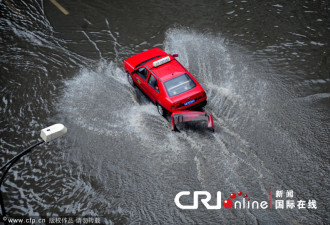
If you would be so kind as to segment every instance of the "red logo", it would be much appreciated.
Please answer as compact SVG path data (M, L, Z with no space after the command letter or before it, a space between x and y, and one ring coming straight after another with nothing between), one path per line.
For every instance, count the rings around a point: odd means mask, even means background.
M239 196L241 196L244 194L240 191L236 194L238 195L235 194L237 193L231 193L230 196L231 199L229 199L225 199L223 203L223 206L228 209L232 207L233 205L232 199L234 199L238 196L237 195ZM249 196L246 194L245 193L244 198L246 198ZM250 201L250 198L246 199L249 201Z

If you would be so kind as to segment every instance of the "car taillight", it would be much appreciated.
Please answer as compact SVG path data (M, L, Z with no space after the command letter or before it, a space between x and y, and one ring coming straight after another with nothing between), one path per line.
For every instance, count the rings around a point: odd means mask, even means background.
M197 98L197 100L200 99L204 98L206 95L206 93L204 91L201 96L200 94Z
M179 103L175 103L171 105L171 108L175 109L179 107L180 107L181 104Z

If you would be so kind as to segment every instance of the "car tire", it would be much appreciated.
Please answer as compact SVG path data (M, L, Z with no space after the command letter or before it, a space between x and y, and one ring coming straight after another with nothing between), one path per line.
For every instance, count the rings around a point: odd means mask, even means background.
M160 104L156 103L158 113L162 116L165 116L166 114L166 109L163 108Z
M134 87L135 85L133 80L130 74L128 72L127 74L127 78L130 85Z

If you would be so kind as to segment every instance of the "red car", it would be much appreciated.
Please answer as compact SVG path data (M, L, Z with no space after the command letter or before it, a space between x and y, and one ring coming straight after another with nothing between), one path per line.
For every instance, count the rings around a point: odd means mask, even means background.
M143 52L133 56L124 61L124 68L127 73L129 83L134 86L135 85L139 87L156 105L159 113L164 116L168 113L176 113L176 115L179 119L175 120L175 115L172 114L172 125L173 127L173 122L183 122L197 119L196 115L200 113L207 113L194 111L194 114L190 111L182 111L194 108L199 109L206 105L207 101L206 102L207 97L205 91L195 78L190 73L176 58L179 55L175 54L171 55L158 48L154 48ZM209 120L210 114L205 115ZM178 116L180 113L180 118Z

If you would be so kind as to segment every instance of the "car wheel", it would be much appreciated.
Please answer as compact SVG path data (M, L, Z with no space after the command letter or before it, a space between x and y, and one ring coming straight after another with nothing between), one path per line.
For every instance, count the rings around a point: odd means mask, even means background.
M135 86L134 82L130 74L128 73L127 72L127 77L128 81L131 86Z
M166 115L166 111L161 105L157 103L157 109L159 113L161 116L165 116Z

